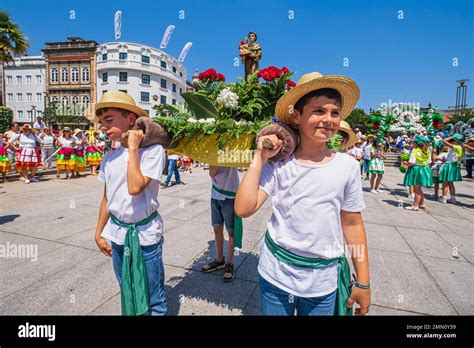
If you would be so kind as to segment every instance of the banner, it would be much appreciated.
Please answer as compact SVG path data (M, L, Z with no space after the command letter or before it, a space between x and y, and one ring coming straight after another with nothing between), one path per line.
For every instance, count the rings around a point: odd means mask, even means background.
M186 56L192 45L192 42L187 42L183 48L180 55L178 59L179 62L183 62Z
M160 49L162 49L166 48L168 44L175 27L174 25L169 25L166 30L162 38L160 46Z
M115 40L117 40L121 38L121 25L122 11L118 10L115 14L114 22L115 36Z

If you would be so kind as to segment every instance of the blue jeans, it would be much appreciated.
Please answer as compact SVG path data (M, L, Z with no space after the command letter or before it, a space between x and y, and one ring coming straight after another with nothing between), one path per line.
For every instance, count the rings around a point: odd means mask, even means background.
M292 295L270 283L261 276L259 276L260 300L262 315L271 316L293 316L296 310L297 315L306 316L333 316L335 308L336 294L337 290L325 296L310 298L299 297Z
M167 311L167 299L164 287L164 268L162 258L162 252L163 238L159 243L148 246L141 246L147 273L149 293L150 302L149 311L144 315L151 315L156 316L161 315L165 315ZM123 245L119 245L112 242L112 258L114 271L119 284L121 284L122 262L124 249Z
M472 177L472 169L474 161L474 159L466 159L466 167L467 175L470 177Z
M364 170L366 173L366 177L369 178L370 161L371 160L364 159Z
M176 183L181 183L179 171L177 165L177 160L171 159L169 161L168 172L168 174L166 180L165 185L169 185L169 184L171 180L173 172L174 173L176 181Z
M221 226L225 224L227 231L234 231L234 205L235 199L229 199L221 200L211 199L211 221L213 227L217 227Z

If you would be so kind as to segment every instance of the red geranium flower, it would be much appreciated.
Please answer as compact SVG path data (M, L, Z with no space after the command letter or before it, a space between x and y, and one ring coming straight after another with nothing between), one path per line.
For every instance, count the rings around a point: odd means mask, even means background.
M290 80L291 81L287 81L286 84L288 87L288 89L292 89L291 88L296 86L296 83Z
M216 75L216 80L223 81L225 81L225 76L223 74L219 73Z
M290 71L285 67L284 67L280 70L284 73L290 73Z

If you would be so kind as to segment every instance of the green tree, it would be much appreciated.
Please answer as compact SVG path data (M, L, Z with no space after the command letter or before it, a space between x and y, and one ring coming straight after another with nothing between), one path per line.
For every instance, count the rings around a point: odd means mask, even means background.
M6 107L0 107L0 132L4 132L8 130L9 126L12 124L13 120L13 112L10 108Z
M346 121L350 124L352 129L357 128L358 128L364 133L365 133L372 128L372 124L370 118L370 116L366 114L364 110L360 108L355 108L351 113L346 119Z
M8 12L1 10L0 13L0 62L7 63L13 60L13 57L18 56L24 55L26 53L29 46L28 42L28 38L22 33L18 25L13 22Z

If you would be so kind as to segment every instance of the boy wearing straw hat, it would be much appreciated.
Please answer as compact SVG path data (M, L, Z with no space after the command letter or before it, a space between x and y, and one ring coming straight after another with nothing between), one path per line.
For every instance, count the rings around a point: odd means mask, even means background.
M163 147L157 144L144 148L139 148L144 136L142 130L132 130L136 123L137 118L148 117L147 113L136 105L132 97L122 92L105 92L100 102L95 105L95 114L102 130L111 141L121 141L122 146L105 154L101 162L98 179L105 184L102 202L100 207L95 239L100 250L107 256L112 256L114 270L121 289L122 315L164 315L167 310L167 300L164 288L164 270L162 258L163 232L163 221L157 210L159 206L157 198L162 174L165 163L165 155ZM128 132L128 141L123 135ZM107 241L111 241L111 247Z
M235 205L236 213L242 217L252 216L271 196L273 214L267 226L267 231L261 245L259 262L261 310L264 315L303 315L351 315L354 302L359 304L356 314L364 315L368 312L371 294L366 237L361 212L365 207L358 163L346 154L330 152L325 143L337 133L342 119L348 116L359 98L359 89L354 81L343 76L332 75L324 76L318 73L310 73L302 77L296 85L278 100L275 114L283 122L299 130L301 140L295 152L286 159L276 162L266 161L281 149L282 141L273 134L259 137L256 154L238 190ZM355 287L351 288L349 267L344 254L344 239L349 248L355 248L357 252L353 254L352 260L357 276ZM274 144L272 149L264 148L263 143L267 138Z

